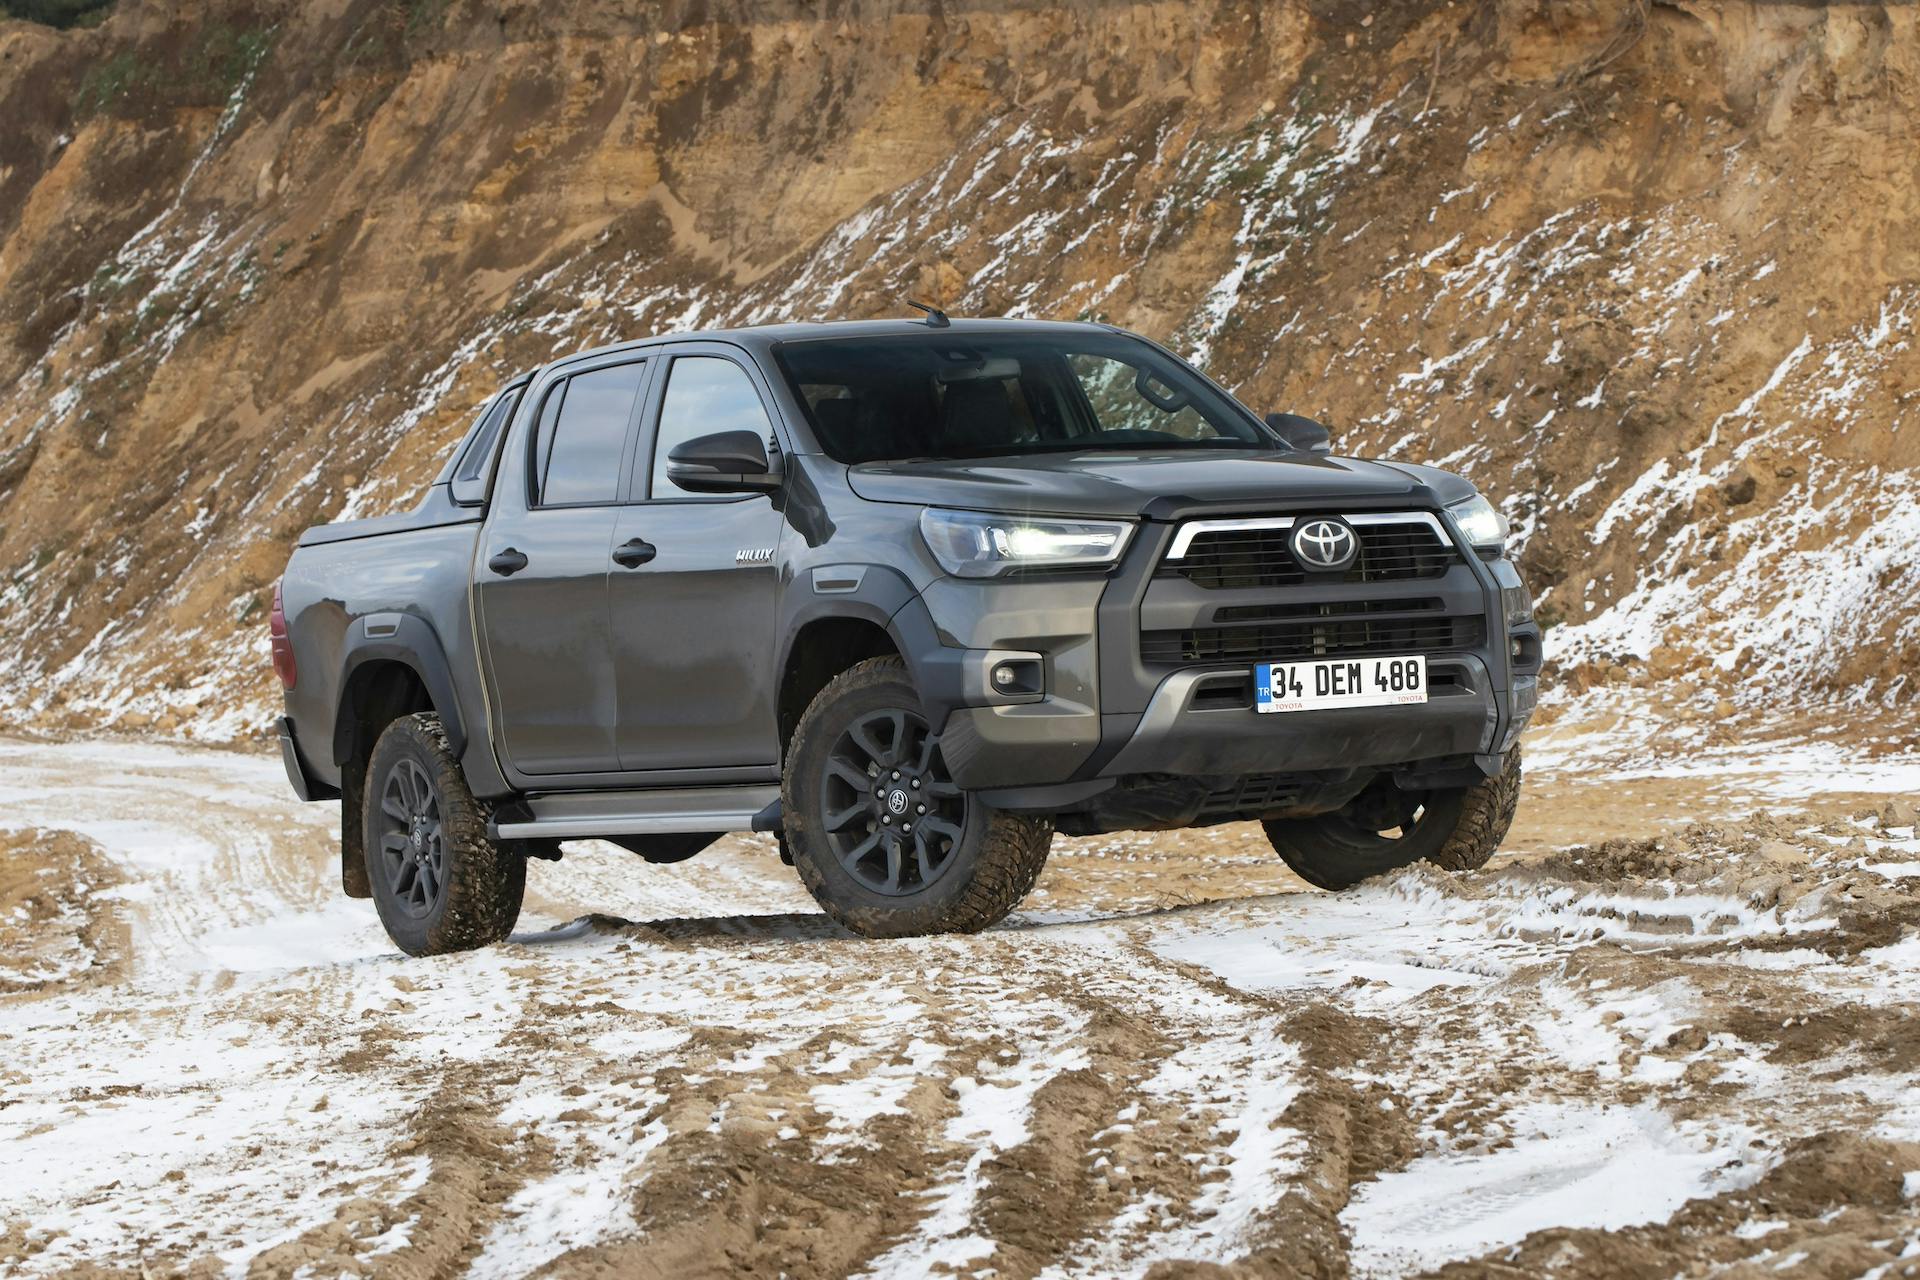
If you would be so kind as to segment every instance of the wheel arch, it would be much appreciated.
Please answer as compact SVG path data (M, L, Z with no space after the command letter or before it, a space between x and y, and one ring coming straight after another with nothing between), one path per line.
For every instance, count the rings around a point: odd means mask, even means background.
M792 593L801 602L787 614L777 696L779 745L783 758L801 714L826 682L861 660L889 654L901 657L935 724L943 723L947 713L958 701L957 691L939 659L946 644L917 588L897 569L883 565L836 564L802 570L797 579L812 590Z
M781 663L777 697L780 746L783 756L800 718L816 696L835 677L860 662L877 656L904 656L898 637L891 631L889 617L877 609L857 607L818 613L801 621L793 631Z
M467 736L448 661L436 634L426 620L413 615L373 615L356 621L349 633L342 671L332 745L334 762L343 766L372 749L372 740L394 717L418 711L430 711L438 715L452 753L458 759L466 748Z

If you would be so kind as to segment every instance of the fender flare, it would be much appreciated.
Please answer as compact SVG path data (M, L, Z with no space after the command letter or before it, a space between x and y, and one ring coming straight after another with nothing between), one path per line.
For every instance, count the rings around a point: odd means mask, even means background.
M875 564L830 565L803 571L802 578L810 576L812 590L801 596L802 602L787 615L777 671L786 672L799 638L810 623L828 619L855 619L868 622L885 631L904 660L916 685L940 717L952 700L943 675L928 658L943 646L930 614L915 587L897 569Z
M346 634L332 744L334 763L344 765L351 758L357 722L348 709L356 671L372 661L394 661L406 666L420 679L439 717L454 757L463 757L468 738L445 650L429 622L414 614L383 613L364 616L353 621Z

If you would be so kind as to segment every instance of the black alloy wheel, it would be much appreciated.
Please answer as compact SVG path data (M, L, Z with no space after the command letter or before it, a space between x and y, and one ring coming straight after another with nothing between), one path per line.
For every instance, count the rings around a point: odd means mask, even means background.
M381 783L378 858L393 902L411 919L419 920L431 915L444 899L447 883L446 849L439 796L425 769L415 759L404 757L396 760Z
M916 712L893 708L870 712L849 724L831 746L820 786L822 828L832 853L849 875L871 891L893 897L913 895L935 884L953 864L968 822L969 799L949 776L940 754L939 738Z
M862 660L836 676L815 694L793 730L782 765L782 845L810 894L834 920L869 938L979 931L1001 920L1035 886L1051 841L1051 823L1044 817L1000 810L958 786L942 745L954 732L936 733L903 660L893 655Z

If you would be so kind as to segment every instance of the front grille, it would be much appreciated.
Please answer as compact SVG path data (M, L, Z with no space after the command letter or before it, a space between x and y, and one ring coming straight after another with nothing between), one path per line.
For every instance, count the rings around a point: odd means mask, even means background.
M1279 622L1144 632L1141 636L1141 658L1148 664L1181 665L1215 662L1287 661L1323 657L1400 655L1469 648L1480 644L1484 621L1478 616L1375 617L1361 616L1324 616Z
M1182 577L1206 588L1235 589L1299 585L1309 578L1289 550L1290 529L1212 529L1196 534L1182 558L1164 562L1159 572ZM1354 525L1361 547L1355 562L1343 575L1315 574L1320 581L1373 582L1415 580L1443 576L1458 559L1457 551L1423 518L1403 522Z
M1211 619L1217 623L1234 622L1260 622L1335 616L1345 620L1349 615L1370 614L1401 614L1443 611L1444 603L1440 598L1411 598L1362 601L1346 601L1335 604L1316 602L1228 606L1215 609Z

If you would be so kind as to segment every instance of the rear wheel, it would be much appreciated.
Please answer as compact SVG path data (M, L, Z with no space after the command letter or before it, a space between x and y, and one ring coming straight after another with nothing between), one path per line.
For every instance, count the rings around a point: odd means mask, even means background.
M898 658L875 658L858 664L829 683L803 714L790 745L783 783L784 842L805 885L828 914L851 930L872 937L981 930L1003 918L1030 891L1046 859L1052 835L1049 821L993 810L954 784L906 669Z
M468 788L436 714L426 713L404 716L390 724L376 742L365 777L364 841L367 878L378 913L390 938L407 954L420 956L474 949L507 937L517 919L525 888L525 858L488 838L486 812Z
M1451 870L1475 870L1486 864L1508 832L1516 810L1521 779L1521 756L1517 747L1508 753L1502 774L1469 787L1422 791L1402 791L1388 778L1380 778L1338 811L1308 818L1271 820L1263 824L1271 844L1290 868L1308 882L1322 888L1339 890L1424 859Z

